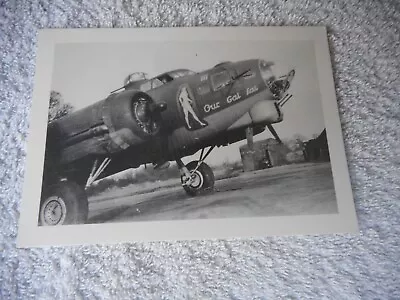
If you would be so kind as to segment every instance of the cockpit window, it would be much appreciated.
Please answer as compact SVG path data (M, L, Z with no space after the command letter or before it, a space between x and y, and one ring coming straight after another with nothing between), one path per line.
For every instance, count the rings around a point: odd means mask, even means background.
M141 91L145 92L149 90L154 89L158 87L163 85L164 84L160 79L156 78L149 80L141 84L139 88Z
M174 78L174 79L195 74L195 72L188 70L176 70L178 71L174 71L169 74Z
M147 74L143 72L134 72L136 73L132 73L127 76L124 81L124 86L138 81L145 80L147 79Z
M145 92L151 89L154 89L159 87L177 78L178 78L190 75L195 74L195 72L188 70L177 70L167 73L163 74L155 78L146 81L141 84L139 88L140 90Z
M167 83L173 80L174 78L169 75L169 74L164 74L162 75L157 77L156 79L157 79L163 84Z

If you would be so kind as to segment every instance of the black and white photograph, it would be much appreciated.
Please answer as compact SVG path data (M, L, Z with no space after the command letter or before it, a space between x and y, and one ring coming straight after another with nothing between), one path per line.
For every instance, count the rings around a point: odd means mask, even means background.
M41 136L43 151L35 151L36 158L30 157L40 167L30 171L37 184L28 183L36 189L36 193L26 192L24 201L31 203L29 223L39 230L88 229L88 236L99 230L98 240L90 236L87 241L102 242L102 226L139 226L142 238L146 239L146 227L152 224L170 233L174 228L187 226L186 234L171 234L177 238L190 238L191 226L210 231L201 237L212 237L212 222L217 220L229 235L242 235L235 228L244 226L250 220L286 223L285 234L296 233L303 216L317 234L333 224L320 224L324 221L350 224L347 229L351 232L357 228L334 92L328 50L324 28L269 28L185 29L124 30L114 34L100 29L90 31L66 30L66 40L62 42L63 30L47 33L47 56L39 53L37 70L46 69L45 82L39 93L46 98L34 99L42 109L35 136ZM155 227L149 231L149 240L163 237L162 232L152 237ZM135 240L135 232L130 236L118 237L118 241ZM249 235L263 233L262 228L253 232L249 229ZM344 194L345 205L338 203ZM343 223L343 212L348 221ZM329 216L339 218L330 221ZM67 239L74 242L73 235Z

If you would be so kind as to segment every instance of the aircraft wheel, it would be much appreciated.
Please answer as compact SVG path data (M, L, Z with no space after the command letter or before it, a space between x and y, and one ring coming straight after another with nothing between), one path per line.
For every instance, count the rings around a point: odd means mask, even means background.
M41 202L39 216L39 224L43 226L50 226L72 224L81 224L86 222L88 215L88 200L84 189L76 183L67 181L62 181L52 186L45 192Z
M186 165L189 171L189 172L193 173L192 176L193 182L189 185L184 185L185 190L189 195L194 196L213 191L215 180L214 175L212 170L206 163L202 163L197 169L197 170L193 172L196 167L198 162L196 161L192 161ZM181 178L183 184L183 175Z

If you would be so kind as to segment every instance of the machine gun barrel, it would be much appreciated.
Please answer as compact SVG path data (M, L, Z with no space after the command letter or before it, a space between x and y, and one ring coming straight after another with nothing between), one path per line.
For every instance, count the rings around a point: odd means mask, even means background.
M286 94L282 99L278 101L278 105L281 107L283 107L284 104L291 99L293 95L290 95Z

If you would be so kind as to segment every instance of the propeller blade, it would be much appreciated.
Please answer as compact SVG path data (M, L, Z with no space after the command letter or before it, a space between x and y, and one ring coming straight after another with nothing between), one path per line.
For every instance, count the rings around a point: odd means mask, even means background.
M278 142L279 143L281 144L282 142L280 138L275 130L271 124L267 124L267 126L271 133Z

